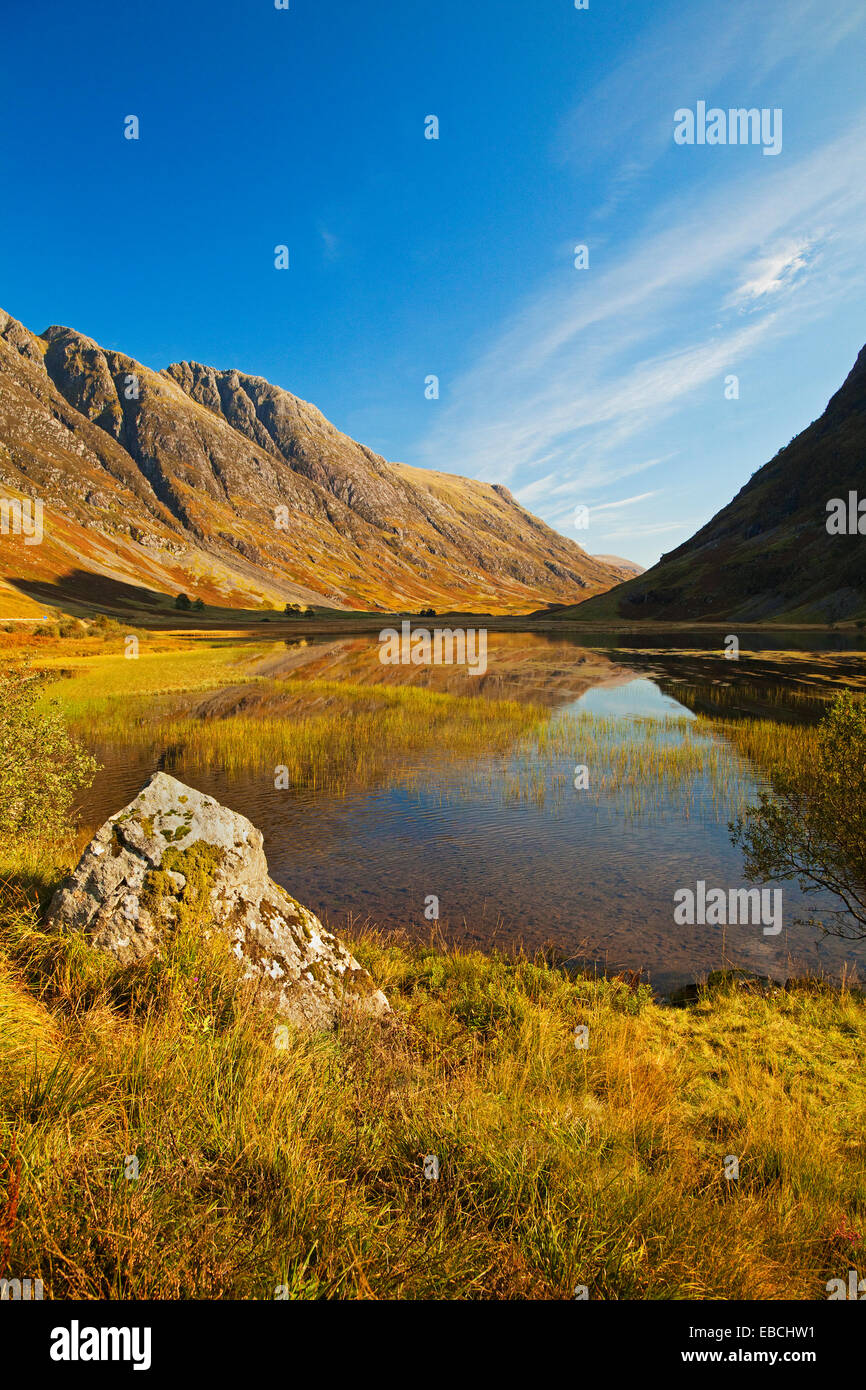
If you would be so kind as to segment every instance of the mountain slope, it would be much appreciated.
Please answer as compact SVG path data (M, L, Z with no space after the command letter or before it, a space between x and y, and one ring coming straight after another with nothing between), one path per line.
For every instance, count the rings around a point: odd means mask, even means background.
M391 464L336 429L316 408L260 378L183 361L157 373L69 328L54 326L37 336L0 310L0 486L7 497L40 498L46 511L42 544L25 547L20 536L0 536L5 581L19 591L103 601L133 593L139 602L184 590L210 603L246 607L289 599L339 608L459 608L495 612L525 612L545 602L575 602L619 582L624 572L598 561L520 507L505 488Z
M714 620L820 622L866 617L866 535L827 533L827 503L836 498L847 500L851 491L866 499L866 347L839 391L833 396L823 414L752 476L735 498L690 539L637 578L584 605L556 612L553 617L586 620Z
M629 561L621 557L608 554L596 554L595 558L601 562L623 573L624 577L629 578L635 577L645 572L645 567L635 562Z

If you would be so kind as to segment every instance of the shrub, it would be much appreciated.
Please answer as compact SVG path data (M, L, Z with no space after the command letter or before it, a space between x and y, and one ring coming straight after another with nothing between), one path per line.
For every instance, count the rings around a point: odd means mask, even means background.
M98 614L92 620L90 626L90 634L99 637L106 639L126 633L127 628L114 619L104 614Z
M743 846L748 876L762 881L796 878L805 892L829 891L842 901L844 908L830 913L830 921L818 923L826 934L848 939L866 938L866 702L856 701L848 691L837 696L819 728L815 758L805 773L781 770L773 776L773 792L761 792L758 804L731 825L733 840Z
M89 783L97 765L94 759L72 739L54 702L46 703L42 696L47 677L24 666L0 675L0 833L14 839L63 835L70 825L72 806L77 789Z

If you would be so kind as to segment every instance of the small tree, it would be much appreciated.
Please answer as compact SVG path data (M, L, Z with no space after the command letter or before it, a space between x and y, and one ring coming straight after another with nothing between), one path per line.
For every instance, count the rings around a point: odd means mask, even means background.
M192 610L196 612L203 612L205 606L203 601L199 596L191 603Z
M97 763L70 735L55 702L48 702L42 697L48 677L25 666L0 675L0 834L12 839L57 837L71 828L71 812L76 792L91 781Z
M184 611L190 610L191 606L191 602L187 594L183 593L179 593L176 597L175 602L176 609Z
M830 921L817 923L825 934L851 940L866 938L866 704L846 692L838 695L818 729L816 756L807 771L794 774L786 770L773 776L773 792L761 792L758 804L731 824L732 839L743 846L747 876L761 880L797 878L803 892L830 891L842 901L844 908L831 910Z

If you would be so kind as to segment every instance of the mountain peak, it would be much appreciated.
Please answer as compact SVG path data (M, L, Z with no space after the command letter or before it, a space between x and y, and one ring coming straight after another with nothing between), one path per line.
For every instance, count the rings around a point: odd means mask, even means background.
M606 590L622 576L519 507L505 487L393 464L338 430L316 407L261 377L184 360L157 372L67 326L52 325L37 337L6 314L0 315L0 483L43 499L47 518L44 544L27 553L25 574L9 573L10 582L33 583L63 595L130 594L153 605L183 589L213 604L245 607L296 600L336 607L530 612L546 602L569 602Z

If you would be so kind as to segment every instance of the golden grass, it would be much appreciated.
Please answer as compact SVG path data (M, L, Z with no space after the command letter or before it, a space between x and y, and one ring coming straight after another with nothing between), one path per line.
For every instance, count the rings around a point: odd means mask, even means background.
M571 979L546 962L403 944L367 934L354 947L392 1000L394 1015L381 1022L348 1018L333 1034L292 1033L286 1051L273 1048L273 1018L252 1006L219 942L172 948L164 961L125 971L74 938L50 939L21 908L2 919L7 981L15 977L17 1017L36 1014L61 1041L60 1050L34 1056L15 1049L0 1072L0 1145L16 1142L23 1157L22 1187L8 1273L41 1278L53 1298L571 1298L579 1284L594 1298L824 1298L826 1282L866 1260L866 1144L864 1137L866 1010L859 995L806 988L760 996L724 982L687 1009L663 1008L619 981ZM439 1158L438 1181L422 1176L427 1153ZM724 1177L729 1154L740 1160L739 1180ZM589 1026L587 1050L574 1046L577 1025ZM139 1178L126 1178L126 1158L139 1157Z
M221 936L206 941L192 922L167 943L162 959L124 969L76 936L45 933L35 893L46 903L67 851L19 854L0 888L0 1153L21 1153L21 1189L4 1277L41 1278L51 1298L569 1298L584 1284L594 1299L824 1299L827 1281L866 1264L865 1005L859 993L816 985L760 990L723 977L686 1008L661 1007L643 985L569 976L545 960L414 945L366 931L350 944L392 1001L393 1015L379 1022L348 1017L334 1034L291 1033L288 1049L273 1047L273 1016L253 1001ZM533 707L394 688L311 681L249 681L249 651L221 656L251 695L284 711L199 718L181 707L189 694L227 683L209 655L159 668L132 662L122 699L106 697L93 666L60 687L82 726L111 738L179 740L185 756L217 759L227 768L289 764L297 780L369 775L400 751L428 747L526 758L529 794L542 794L558 758L597 767L603 788L735 786L745 756L761 768L808 766L811 729L763 721L685 721L687 726L587 718L553 723ZM11 1168L0 1173L0 1219L9 1205ZM439 1180L424 1179L423 1158L439 1158ZM730 1155L740 1162L737 1181L724 1175ZM587 1049L574 1046L580 1025L589 1028Z
M754 797L756 781L771 780L774 768L807 771L814 746L814 725L754 718L628 719L587 715L552 717L548 709L518 701L445 694L418 687L296 677L273 679L264 674L263 657L285 650L280 641L243 642L208 640L142 650L137 660L127 660L120 651L51 659L66 678L52 685L45 698L58 700L75 733L98 752L109 745L144 750L173 770L218 766L230 774L276 775L283 768L290 786L341 793L349 787L436 785L450 800L482 788L507 802L559 806L574 793L574 769L586 765L590 784L579 793L600 803L614 795L623 813L635 817L662 811L726 822L739 816ZM751 694L717 687L733 703ZM767 688L764 697L781 703L784 692ZM803 706L816 704L814 694L801 692ZM227 692L224 699L198 699L218 690ZM453 773L456 759L465 760L458 779Z
M343 791L348 784L367 785L382 779L399 780L404 776L403 758L412 753L453 757L505 752L546 715L540 708L515 701L488 701L442 694L415 687L360 686L322 680L260 681L256 687L265 702L272 701L279 713L268 713L266 706L251 712L204 718L179 711L173 702L115 701L100 707L69 705L74 733L93 747L109 745L148 749L154 756L167 751L167 767L205 767L217 765L232 775L242 772L274 774L277 768L287 769L288 785Z
M646 718L630 719L582 715L552 720L537 729L536 742L539 755L550 763L568 754L569 763L587 768L589 783L587 790L598 799L614 793L620 794L624 811L636 816L672 803L687 817L698 811L724 820L741 808L754 784L748 764L732 744L718 735L716 722L685 718Z
M816 725L780 723L770 719L714 720L713 727L771 780L774 773L783 771L799 779L808 776L809 768L813 765L817 748L817 729Z
M685 816L699 812L721 821L740 814L754 785L748 759L764 770L769 757L810 748L811 729L766 721L626 719L585 715L551 718L549 710L523 702L450 695L414 686L385 686L301 677L277 680L256 673L271 645L206 644L200 647L148 653L131 662L118 653L85 658L68 678L52 686L46 698L58 699L75 733L94 748L109 745L147 749L155 757L167 751L169 767L219 766L232 775L286 768L290 785L334 790L383 781L406 784L405 756L430 753L444 758L509 759L498 764L488 761L474 779L496 786L506 800L544 804L568 794L576 765L589 768L589 793L597 799L620 793L625 811L635 816L674 803ZM254 693L254 708L236 714L230 701L225 710L197 713L184 697L236 686Z
M69 720L98 719L112 710L122 713L120 702L136 697L150 697L175 693L212 690L236 682L248 682L256 679L249 668L271 648L264 644L210 644L141 651L136 659L127 659L122 651L75 656L53 653L49 658L38 657L38 665L50 671L56 670L67 678L51 687L49 697L58 700Z

